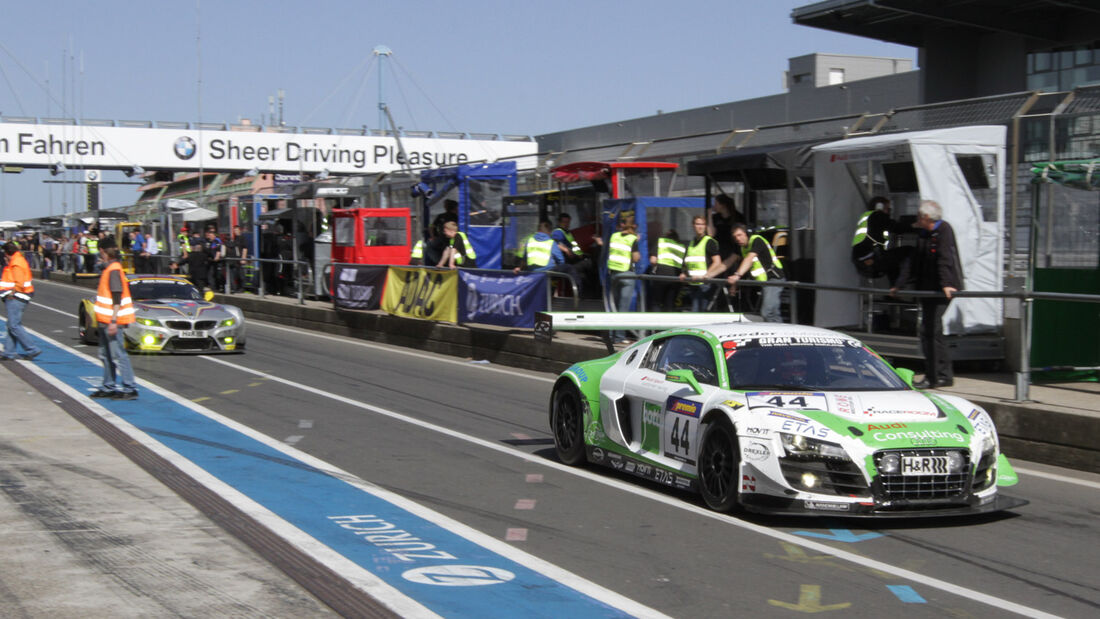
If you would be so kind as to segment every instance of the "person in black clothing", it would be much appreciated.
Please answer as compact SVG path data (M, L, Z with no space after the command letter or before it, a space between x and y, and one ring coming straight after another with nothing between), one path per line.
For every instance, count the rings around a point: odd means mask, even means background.
M226 244L225 256L226 260L226 269L231 293L237 293L241 291L243 287L242 274L242 261L248 259L248 247L242 234L240 226L233 226L232 231L232 237Z
M283 261L279 265L276 281L276 285L275 294L293 296L294 294L294 242L289 233L282 228L283 232L276 237L278 257Z
M861 276L872 279L886 275L891 285L896 281L900 272L901 265L911 252L912 247L899 247L892 237L910 231L907 227L896 222L891 217L891 200L882 196L875 196L868 202L868 210L861 215L853 241L850 259Z
M208 228L205 233L203 248L206 255L207 285L210 290L220 291L224 289L224 283L222 270L224 253L224 244L213 228Z
M434 218L432 224L439 236L443 236L443 225L448 221L458 223L458 202L451 199L444 199L444 211Z
M748 224L743 214L736 209L734 201L731 197L725 194L719 194L714 197L712 208L708 211L707 233L717 241L719 254L727 273L740 261L738 246L732 237L733 227L738 224Z
M185 253L184 258L188 266L188 276L193 285L201 291L207 285L207 264L208 258L205 245L202 238L198 236L197 232L189 239L189 250Z
M927 200L920 203L916 227L920 230L915 253L903 265L896 283L891 289L891 296L900 288L942 292L945 297L922 297L920 301L922 312L920 335L925 362L925 378L913 385L919 388L945 387L953 385L953 368L946 337L943 332L942 319L954 293L963 289L963 272L953 229L942 217L942 208L937 202Z
M423 266L444 267L451 254L450 250L449 239L444 233L445 222L437 230L434 226L429 229L429 239L424 245L422 261Z

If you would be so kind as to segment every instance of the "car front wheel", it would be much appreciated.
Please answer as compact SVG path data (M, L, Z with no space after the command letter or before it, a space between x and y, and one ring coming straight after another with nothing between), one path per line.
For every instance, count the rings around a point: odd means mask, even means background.
M583 436L583 412L580 393L572 383L566 382L555 387L551 399L551 427L554 437L556 451L559 458L565 465L577 465L584 461L585 455Z
M81 306L78 312L78 336L81 343L87 344L91 344L93 343L90 331L88 327L88 317L83 306Z
M736 506L738 497L737 488L739 469L739 448L735 432L728 420L721 418L709 424L704 433L699 455L699 485L701 493L708 507L718 512L729 512Z

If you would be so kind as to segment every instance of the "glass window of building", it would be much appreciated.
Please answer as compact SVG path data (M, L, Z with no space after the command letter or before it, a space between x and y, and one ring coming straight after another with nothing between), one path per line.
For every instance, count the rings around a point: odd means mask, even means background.
M1029 53L1027 64L1027 87L1032 90L1069 90L1081 86L1100 84L1100 41L1091 44Z

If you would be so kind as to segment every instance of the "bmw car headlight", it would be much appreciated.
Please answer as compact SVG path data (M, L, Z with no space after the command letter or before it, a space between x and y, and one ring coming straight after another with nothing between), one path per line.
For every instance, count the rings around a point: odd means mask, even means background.
M160 321L154 319L146 318L137 318L136 322L144 326L148 326L152 327L161 326Z
M789 457L819 457L849 459L843 447L838 444L795 434L780 433L781 442Z
M223 320L219 323L219 327L229 327L234 326L238 321L234 318L228 318Z

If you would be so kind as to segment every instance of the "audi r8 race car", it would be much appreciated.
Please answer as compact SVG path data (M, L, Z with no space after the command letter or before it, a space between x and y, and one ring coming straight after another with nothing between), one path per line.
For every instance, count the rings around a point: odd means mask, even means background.
M650 336L609 357L575 364L560 375L551 393L549 417L559 459L568 464L595 463L675 487L698 491L711 509L726 512L738 507L759 513L867 516L939 516L992 512L1027 503L998 493L998 486L1017 483L1009 461L1000 453L998 436L988 412L958 396L914 390L911 370L895 369L856 339L839 332L795 325L741 322L674 329Z
M171 275L127 275L135 312L135 322L124 330L126 348L131 351L153 353L220 353L243 352L245 347L245 322L243 312L237 307L209 302L214 293L203 294L185 278ZM98 331L94 310L94 299L83 299L78 311L78 327L80 340L89 344L98 343Z

